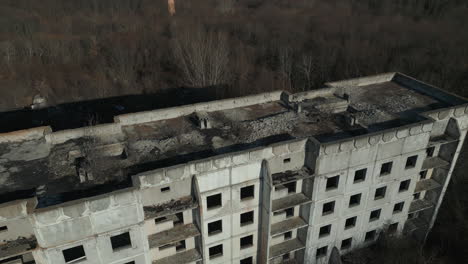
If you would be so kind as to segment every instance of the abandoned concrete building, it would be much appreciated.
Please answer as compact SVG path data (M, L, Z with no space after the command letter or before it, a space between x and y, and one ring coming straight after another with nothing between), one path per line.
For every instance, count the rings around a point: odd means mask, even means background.
M13 131L1 131L0 140L0 264L63 264L67 263L96 264L257 263L326 263L334 247L342 254L372 244L381 234L404 235L423 241L434 223L468 128L468 101L400 73L390 73L373 76L328 83L323 88L294 94L282 91L115 116L113 123L55 131L48 125Z

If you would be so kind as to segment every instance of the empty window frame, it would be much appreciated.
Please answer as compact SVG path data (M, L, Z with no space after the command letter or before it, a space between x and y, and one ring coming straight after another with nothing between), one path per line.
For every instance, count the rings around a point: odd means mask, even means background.
M332 190L338 188L339 182L339 174L338 176L334 176L334 177L327 178L326 187L326 189L327 191Z
M357 216L353 217L351 217L347 219L346 218L345 225L345 229L347 229L352 228L356 226Z
M352 238L350 238L342 240L341 245L341 250L345 250L350 248L352 243Z
M335 201L331 201L333 202L330 202L323 204L322 213L323 217L325 215L332 214L334 211L335 205Z
M289 163L291 162L291 158L286 158L282 160L284 161L283 162L284 164Z
M249 258L245 258L240 260L240 264L253 264L253 257L247 257Z
M158 224L164 222L168 220L167 217L158 217L160 218L155 218L155 224Z
M434 147L430 147L426 149L426 151L427 157L433 157L435 151L435 147L433 146Z
M222 196L220 192L219 194L211 195L212 196L207 196L206 200L207 202L207 209L209 210L217 208L222 206Z
M400 181L399 192L403 192L408 190L410 185L411 181L410 179L406 180L405 180L401 182Z
M177 242L175 246L176 252L178 252L182 251L186 249L186 244L185 240L183 240L178 242Z
M242 237L240 240L240 247L241 249L246 248L253 246L253 235L248 235L250 236Z
M0 232L4 232L8 231L8 230L7 226L0 226Z
M369 219L370 223L372 221L375 221L379 219L381 214L381 209L379 209L371 211Z
M254 185L249 185L251 186L248 186L241 188L240 192L240 196L241 200L251 199L254 198Z
M323 246L325 247L318 248L316 252L316 258L319 258L327 256L327 246Z
M414 193L413 195L413 199L416 200L420 199L421 194L419 191L418 193Z
M291 231L284 233L284 240L288 240L292 238L292 231Z
M126 263L124 264L135 264L135 261L131 261Z
M421 181L422 179L426 179L427 177L427 175L428 171L426 170L422 171L420 171L420 177Z
M327 226L322 226L319 230L319 238L320 238L330 235L331 231L331 225L325 225Z
M114 251L122 249L129 247L131 247L131 240L129 232L124 233L119 235L113 236L110 239L112 247L112 248Z
M381 165L381 168L380 175L383 176L390 174L392 170L393 162L386 162Z
M240 225L243 226L251 224L253 224L254 220L254 211L249 211L251 212L242 213L240 216Z
M367 168L365 168L363 169L357 170L355 173L353 183L357 183L365 181L366 176L367 172Z
M373 231L366 232L365 237L365 242L373 241L375 239L376 235L376 230L371 230Z
M292 182L284 184L284 187L286 187L288 191L288 193L295 193L296 191L296 182Z
M168 192L170 191L170 187L168 186L166 187L164 187L159 190L163 193L166 192Z
M403 211L404 206L404 202L400 202L400 203L395 204L393 210L393 214L399 213Z
M69 263L74 261L86 259L84 248L81 244L80 246L78 246L64 250L62 252L66 263Z
M417 163L418 156L416 155L414 156L408 157L406 162L405 169L411 169L415 167Z
M290 207L292 208L285 209L286 214L286 218L293 217L294 215L294 207Z
M223 246L221 243L220 245L214 246L209 248L209 258L211 259L222 256L223 254Z
M355 194L350 197L349 203L349 207L351 207L360 205L361 198L362 194Z
M377 188L375 192L374 200L382 199L385 198L386 192L386 186L378 188Z
M217 234L222 232L222 220L216 220L218 221L213 221L215 222L208 223L208 234L209 236Z
M175 214L176 218L177 219L173 222L174 226L181 225L184 223L184 219L183 214L184 213L180 212Z
M398 222L396 223L390 224L388 227L387 231L389 234L393 234L397 232L398 228Z

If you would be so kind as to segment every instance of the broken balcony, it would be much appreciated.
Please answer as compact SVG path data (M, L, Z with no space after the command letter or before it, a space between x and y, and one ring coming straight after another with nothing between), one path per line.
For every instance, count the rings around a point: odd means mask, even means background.
M413 192L417 193L423 191L427 191L435 189L441 187L441 184L440 184L436 181L432 179L425 179L418 181L416 184L415 191Z
M300 217L293 217L277 223L276 223L271 226L271 230L270 232L271 236L274 236L279 234L288 232L288 231L296 229L307 226L308 225L305 220L304 220Z
M426 159L425 158L422 168L422 170L434 169L435 168L445 167L449 165L450 163L447 161L439 157L431 157Z
M170 201L165 203L152 206L145 206L144 209L145 219L156 218L174 214L188 210L190 210L198 207L197 201L191 196L186 196L179 199Z
M431 202L426 200L420 199L422 200L414 200L411 204L408 213L413 213L428 209L433 207L435 205Z
M452 136L445 134L440 136L430 138L428 146L431 147L437 145L441 145L451 143L459 140L456 138Z
M282 210L296 206L304 204L311 203L311 198L307 197L305 194L301 193L294 193L282 198L277 199L272 201L272 211L274 212Z
M3 244L0 244L0 261L7 258L13 257L24 254L31 251L35 249L37 245L37 241L35 237L33 236L34 237L26 238L22 237L15 240L9 241Z
M273 185L276 186L283 184L283 185L287 183L295 182L299 180L308 179L306 178L311 178L315 175L306 167L304 167L299 170L295 171L289 171L278 173L272 174L272 177Z
M153 248L174 243L178 241L184 240L188 238L193 237L200 235L200 233L198 229L195 225L191 223L192 224L180 225L174 227L174 228L150 235L148 238L149 242L149 248Z
M295 238L296 239L291 239L276 245L271 246L270 249L269 259L272 259L288 253L297 251L301 249L305 248L305 244L301 241L299 239Z
M197 249L192 249L167 257L153 261L152 264L174 264L193 263L202 260L201 254L199 253Z

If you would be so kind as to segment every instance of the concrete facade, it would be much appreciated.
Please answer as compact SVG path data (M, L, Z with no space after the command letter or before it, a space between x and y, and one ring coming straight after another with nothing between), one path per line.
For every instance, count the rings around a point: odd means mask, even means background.
M0 206L0 263L55 264L79 263L88 264L238 263L327 263L334 247L341 254L373 244L382 232L409 236L423 242L434 223L468 129L468 101L398 73L380 75L325 84L327 88L296 94L279 92L118 116L112 124L54 132L48 126L0 134L0 182L7 185ZM48 168L47 176L31 171L37 182L27 180L26 172L36 165L37 169ZM55 180L62 183L67 192L57 194L50 192ZM97 146L89 146L88 138L99 138ZM34 186L33 198L26 192L11 192L24 190ZM209 152L201 147L211 143L214 151ZM382 98L377 98L366 93L382 93ZM24 181L15 180L17 175L26 175ZM60 174L74 184L69 187ZM106 166L97 162L101 159L107 160ZM101 186L116 186L101 191ZM172 132L163 130L172 127L177 130ZM87 154L93 157L84 163Z

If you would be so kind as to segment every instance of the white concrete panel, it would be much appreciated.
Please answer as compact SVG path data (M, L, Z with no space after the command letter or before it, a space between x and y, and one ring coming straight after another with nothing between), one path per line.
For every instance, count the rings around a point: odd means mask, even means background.
M349 165L350 152L341 152L339 153L334 153L326 155L322 155L318 157L317 161L317 165L316 172L320 175L342 170L347 169Z
M85 253L86 258L81 260L79 263L82 264L102 264L98 251L97 242L96 244L96 239L92 238L87 240L77 241L71 244L66 245L54 248L48 249L43 250L45 258L47 261L47 263L62 264L66 264L65 259L62 251L71 248L78 246L83 246Z
M395 186L395 182L393 181L391 182L383 183L374 185L370 188L367 205L367 209L370 209L378 206L382 206L387 203L389 203L392 199L393 189L394 191ZM380 198L376 200L375 197L376 190L379 188L386 186L385 198Z
M373 182L373 177L374 163L370 163L372 164L368 164L355 167L349 169L345 189L345 193L352 192L359 189L368 188ZM366 169L366 173L365 178L363 181L354 181L355 176L356 172L362 170L362 169Z
M400 155L402 152L404 141L403 139L398 139L396 141L384 144L380 144L378 148L377 155L377 160L381 160L390 158L397 155Z
M200 204L202 211L202 218L207 219L219 217L232 213L231 196L231 188L227 187L225 187L225 188L213 190L213 191L202 193L201 198ZM207 197L217 194L221 194L222 205L221 206L209 209L207 207Z
M251 232L253 233L248 233L238 236L232 238L232 256L235 257L242 256L251 255L256 253L258 249L258 237L257 232ZM252 246L245 247L241 248L240 242L241 238L249 236L252 235L253 237L253 242Z
M426 133L424 133L416 135L406 137L404 140L404 144L403 146L402 153L408 153L417 151L422 150L426 148L428 144L430 136L430 132Z
M133 226L131 228L110 233L97 236L97 246L103 263L110 263L117 262L123 259L129 259L138 255L144 253L144 246L143 241L147 238L143 235L141 226ZM131 240L131 246L126 247L114 250L112 249L111 238L112 236L119 235L126 232L129 232Z
M232 253L231 255L232 250L231 239L227 239L227 240L220 241L212 244L206 244L204 250L206 258L206 263L209 264L214 264L231 263ZM212 258L209 254L209 250L212 246L213 247L218 245L222 245L223 247L223 254L220 256Z
M372 163L376 160L378 145L374 145L376 146L369 146L369 148L357 149L353 151L352 151L350 159L349 164L350 167L354 167Z
M338 219L335 220L326 222L316 226L310 227L312 232L309 233L309 237L307 238L311 240L310 246L311 245L315 245L325 243L332 243L335 241L337 233L338 233L341 227L340 227L339 223L340 223ZM330 234L328 235L323 236L319 236L320 230L320 228L330 225L331 225L331 227Z
M236 185L232 186L232 192L231 190L232 198L231 197L232 204L232 210L233 212L237 212L242 209L258 207L258 206L260 202L260 181L258 180L248 182L244 182L241 184ZM246 198L242 200L241 199L241 189L249 186L254 186L254 196L251 198Z
M247 208L239 212L235 213L233 213L231 217L232 229L232 234L233 236L237 236L239 235L257 231L259 226L259 219L260 215L258 206L254 208ZM241 214L244 213L249 212L251 211L255 212L254 213L254 218L253 223L244 225L241 225L240 218Z
M345 186L347 181L347 170L338 171L337 172L318 176L314 178L313 200L319 201L325 199L331 198L344 193ZM326 188L328 179L339 176L338 187L329 189Z
M392 181L401 176L400 173L400 169L399 171L401 160L401 156L394 156L394 157L382 160L377 161L374 167L373 174L373 180L372 182L374 185ZM381 169L383 164L388 163L388 162L392 162L392 166L391 173L389 174L381 174Z
M230 238L232 234L231 233L232 228L231 225L231 216L229 215L225 215L225 216L217 218L211 218L210 220L206 220L204 223L204 229L203 234L205 241L206 244L212 244L220 241L225 240ZM217 221L221 220L222 222L222 232L212 234L212 235L209 234L209 230L208 228L209 224Z
M213 190L230 185L230 170L228 169L223 169L221 170L215 171L195 176L197 177L197 178L199 189L201 193Z
M311 209L311 213L310 224L313 225L321 225L339 218L340 214L340 210L342 210L343 202L343 196L341 195L342 196L338 196L324 200L322 200L312 204ZM335 203L334 209L333 213L325 214L323 214L323 208L326 203L332 202L334 201Z
M424 161L427 155L425 147L422 151L418 151L405 154L401 156L400 162L398 168L397 168L400 172L401 177L407 176L418 175L421 170ZM415 166L413 167L406 167L407 159L410 157L414 157L412 156L417 156L417 161Z
M277 173L279 172L283 172L287 170L298 170L304 166L305 160L305 151L301 151L299 152L284 154L280 156L275 156L269 159L268 158L269 169L271 174Z
M261 161L258 161L258 162L232 167L231 172L231 183L232 185L241 183L252 180L259 179L260 175L261 167Z
M343 205L340 211L340 215L344 217L351 215L364 210L367 208L367 203L369 199L369 188L364 188L362 189L353 191L345 194L344 197L343 201ZM356 194L360 194L361 196L359 205L355 205L351 206L349 205L351 196L358 195Z
M362 232L362 227L365 222L366 224L368 219L364 218L365 212L361 211L341 218L340 219L337 225L337 239L344 239L345 237L354 236L359 233ZM356 221L354 226L345 227L346 221L348 219L353 217L356 217Z
M97 233L106 232L117 229L132 225L138 223L142 220L139 215L138 208L135 206L128 206L124 207L120 207L103 212L97 213L92 215L91 219L94 230Z

